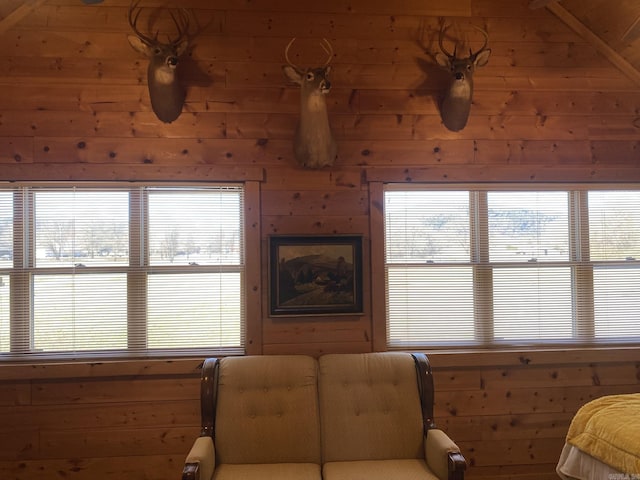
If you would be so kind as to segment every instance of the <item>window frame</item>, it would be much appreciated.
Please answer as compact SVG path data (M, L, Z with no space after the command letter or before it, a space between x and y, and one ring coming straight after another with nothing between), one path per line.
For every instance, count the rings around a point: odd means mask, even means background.
M248 318L255 318L256 305L248 299L250 289L246 287L258 276L255 258L255 244L259 245L259 218L247 204L259 200L259 183L254 181L225 181L219 182L22 182L0 184L3 191L13 191L13 260L10 267L0 270L2 274L10 277L10 339L9 352L0 352L0 363L27 360L90 360L94 358L130 359L141 358L183 357L209 355L245 354L252 351L252 339L257 329L256 322L248 322ZM231 268L241 275L241 344L233 347L215 347L140 348L143 336L136 337L136 342L132 341L131 331L143 324L146 330L146 291L147 275L157 273L200 273L229 271L230 266L212 265L152 265L148 258L148 250L143 243L148 241L148 192L155 187L164 188L241 188L243 200L240 207L240 223L243 254L239 265ZM32 280L37 275L79 273L77 266L35 267L35 249L33 196L35 191L73 190L124 191L129 194L129 263L117 266L83 266L80 273L87 274L121 272L127 276L127 345L126 349L100 350L83 350L67 352L50 351L41 353L33 351L32 317L33 313L33 293ZM132 307L132 297L140 296L144 292L144 308Z
M481 184L465 183L428 183L370 182L370 188L372 270L380 275L372 275L372 314L374 351L403 350L409 348L435 351L454 350L465 351L507 349L545 349L557 347L567 348L624 347L635 344L634 340L595 338L595 319L593 301L593 272L598 265L614 263L589 260L588 213L586 209L588 192L601 190L640 191L640 184L574 184L570 183L556 184L485 183ZM415 190L438 191L462 190L470 192L483 192L486 200L486 193L503 191L518 192L562 191L569 193L569 229L570 257L566 264L572 267L572 278L578 271L581 278L581 284L572 279L573 290L572 303L578 295L583 299L574 310L573 318L575 334L569 342L491 342L494 322L490 322L490 330L480 334L482 341L475 340L468 344L430 344L394 345L389 344L388 331L389 313L387 309L387 273L385 235L385 194L387 190L406 191ZM473 259L467 264L473 267L476 275L484 275L485 279L492 277L494 269L488 261L488 247L471 250ZM470 236L483 235L488 238L488 222L470 218ZM486 212L486 202L478 202L479 210ZM474 329L482 324L474 314ZM489 286L493 282L485 281ZM487 303L489 310L492 303Z

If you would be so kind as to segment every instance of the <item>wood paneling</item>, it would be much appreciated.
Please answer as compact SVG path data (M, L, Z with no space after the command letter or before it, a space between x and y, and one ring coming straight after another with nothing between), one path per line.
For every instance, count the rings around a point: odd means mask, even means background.
M640 94L637 84L547 9L529 10L529 0L328 0L324 2L257 0L184 0L179 5L193 9L201 28L179 70L188 89L184 111L177 121L163 125L152 113L146 86L146 62L128 45L127 0L113 0L90 6L75 0L5 0L0 9L0 181L247 181L247 352L253 354L359 352L386 349L381 187L388 182L521 182L532 185L548 182L640 182ZM61 477L77 480L176 479L199 426L199 359L154 361L0 365L0 477L21 480ZM551 480L570 418L581 404L600 395L639 391L638 348L552 351L439 353L430 355L436 376L436 421L459 443L470 463L467 478L474 480ZM364 236L364 314L332 317L274 318L268 317L268 237L272 234L335 234ZM291 54L295 62L305 66L325 58L317 42L328 37L335 50L328 107L340 154L335 166L318 171L300 169L293 160L292 141L297 118L300 91L283 76L284 47L293 36L299 37ZM452 23L451 33L477 43L476 25L487 28L492 57L476 74L474 100L468 126L456 134L443 128L437 101L448 76L434 62L440 22ZM156 25L161 37L172 29L171 17L160 15ZM143 0L144 7L167 6L165 0ZM563 4L575 7L583 2L564 0Z
M0 365L0 390L3 407L0 412L0 472L3 478L29 480L52 474L75 479L178 479L184 459L199 430L199 359L169 361L143 361L38 365L35 370L26 365ZM436 386L435 422L455 439L469 462L468 479L551 479L572 415L585 402L602 395L635 392L640 388L640 362L629 360L640 358L638 347L618 350L594 349L529 352L505 352L458 354L434 353L430 355ZM371 349L369 323L367 318L346 318L330 322L297 322L291 319L275 320L263 337L263 353L303 353L319 355L328 352L365 352Z

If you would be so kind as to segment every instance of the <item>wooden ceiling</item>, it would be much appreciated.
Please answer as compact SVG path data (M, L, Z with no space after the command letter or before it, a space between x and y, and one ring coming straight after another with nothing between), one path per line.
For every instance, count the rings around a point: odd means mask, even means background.
M533 10L540 8L547 8L572 28L582 37L597 48L600 52L629 77L640 85L640 0L529 0L529 7ZM3 6L0 10L0 34L6 31L38 7L47 3L47 0L2 0Z
M530 0L529 5L531 9L546 7L557 16L593 45L607 58L630 77L640 84L640 1L634 0Z

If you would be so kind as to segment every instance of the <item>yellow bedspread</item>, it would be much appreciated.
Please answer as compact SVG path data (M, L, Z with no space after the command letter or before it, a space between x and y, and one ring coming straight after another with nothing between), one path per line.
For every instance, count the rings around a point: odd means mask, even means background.
M629 474L640 474L640 393L634 394L604 396L588 403L579 409L572 421L567 436L567 442L601 461L622 472Z

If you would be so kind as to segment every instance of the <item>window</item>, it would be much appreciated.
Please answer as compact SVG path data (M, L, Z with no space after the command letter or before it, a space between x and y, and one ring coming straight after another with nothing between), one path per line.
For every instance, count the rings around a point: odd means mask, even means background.
M637 320L640 304L640 191L581 190L509 191L503 189L443 190L387 185L384 193L385 257L387 304L387 341L389 348L404 348L450 346L474 346L624 343L640 341L640 324Z
M148 186L97 188L89 187L24 187L0 190L0 358L23 358L27 356L140 356L219 351L223 353L242 352L244 340L244 273L243 190L240 185L178 187Z

